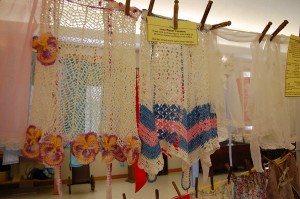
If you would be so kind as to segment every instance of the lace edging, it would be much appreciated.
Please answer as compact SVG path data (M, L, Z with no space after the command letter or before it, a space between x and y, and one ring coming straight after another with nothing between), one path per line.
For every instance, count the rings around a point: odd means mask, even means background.
M20 150L22 147L22 145L24 141L14 139L10 139L0 138L0 148L2 148L2 147L6 149L4 150Z

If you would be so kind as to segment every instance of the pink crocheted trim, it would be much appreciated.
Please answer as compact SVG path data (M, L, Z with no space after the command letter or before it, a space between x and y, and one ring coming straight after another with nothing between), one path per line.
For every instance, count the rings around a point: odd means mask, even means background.
M153 132L151 131L142 124L140 122L139 127L139 135L141 140L147 141L147 144L153 147L154 146L158 143L158 137L156 132L155 131ZM156 136L151 136L151 135L155 135Z
M179 135L181 135L186 138L187 138L188 143L189 142L194 138L199 135L203 132L205 131L209 131L212 128L217 128L217 118L209 118L202 121L201 121L194 125L191 129L187 131L185 127L179 122L170 121L165 119L156 119L155 122L156 128L159 129L170 132L172 132L177 131L175 132Z

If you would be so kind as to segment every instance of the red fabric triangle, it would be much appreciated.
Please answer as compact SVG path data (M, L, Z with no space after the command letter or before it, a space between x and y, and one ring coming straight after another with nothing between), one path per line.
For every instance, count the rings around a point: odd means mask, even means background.
M145 171L144 170L139 168L137 162L135 162L134 165L135 182L135 193L139 191L146 183L147 182L146 175Z
M136 161L134 164L135 183L135 192L137 192L145 185L147 181L146 176L146 174L144 170L139 168L138 166L138 162ZM139 89L138 85L139 77L139 72L137 68L136 73L136 114L137 128L139 129L140 114L139 111Z

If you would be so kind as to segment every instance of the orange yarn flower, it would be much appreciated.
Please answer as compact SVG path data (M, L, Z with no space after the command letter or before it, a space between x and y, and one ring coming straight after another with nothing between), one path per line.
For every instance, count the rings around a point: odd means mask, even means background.
M139 154L140 154L141 150L141 143L139 139L135 136L131 136L133 137L128 137L126 138L126 142L123 148L123 152L126 157L127 157L127 161L129 165L130 165L134 164L137 159Z
M110 163L112 162L114 158L119 161L122 162L123 162L127 159L126 158L123 153L120 146L117 143L117 136L112 134L105 134L103 135L102 136L101 145L102 157L102 161L106 163Z
M27 129L26 133L25 142L25 143L21 151L22 155L27 158L32 159L38 159L40 155L40 144L39 142L41 138L41 129L40 129L33 125L30 125Z
M84 164L88 164L94 161L96 157L100 150L100 145L97 138L97 134L93 132L88 132L90 133L78 135L72 143L71 141L71 150L72 154L76 157L79 162Z
M44 164L54 167L55 166L59 166L63 163L64 157L64 151L63 147L62 138L60 135L49 135L51 136L47 136L45 139L41 144L40 150L41 154Z
M36 49L37 51L37 55L36 53L37 60L41 62L41 64L45 65L46 66L51 65L55 63L57 57L58 45L57 39L50 33L46 33L39 37L35 36L33 38L32 44L32 48Z

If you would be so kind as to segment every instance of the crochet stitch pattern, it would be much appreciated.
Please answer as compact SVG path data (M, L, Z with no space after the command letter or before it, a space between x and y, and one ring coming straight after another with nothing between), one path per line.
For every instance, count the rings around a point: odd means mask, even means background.
M123 162L128 159L128 164L134 164L140 152L140 143L137 130L135 109L136 59L132 59L135 55L135 43L136 21L141 12L137 9L132 7L128 16L124 14L124 4L113 1L102 1L101 6L97 0L67 1L57 1L43 0L42 6L40 35L46 35L51 32L51 36L57 38L57 45L58 49L57 60L51 67L41 67L42 63L38 62L35 71L35 82L30 119L30 123L40 127L43 132L41 136L42 142L48 135L61 135L64 146L71 143L73 154L79 162L87 164L94 160L101 147L96 144L96 139L100 144L106 136L114 139L113 151L114 155L112 159L104 150L101 154L105 156L101 159L106 163L110 163L114 158ZM94 131L95 137L88 133ZM34 45L39 43L36 37ZM88 140L90 137L94 137L94 141Z
M189 169L192 163L197 162L200 158L207 166L211 166L210 156L219 146L217 131L217 117L215 111L214 97L209 90L213 88L211 79L215 76L210 72L216 68L219 63L210 61L218 58L213 44L215 40L214 36L210 32L204 31L202 32L198 31L198 45L188 45L172 44L153 42L148 42L147 37L146 19L147 11L142 14L140 45L140 66L139 70L140 78L139 84L140 108L139 134L142 145L141 156L139 160L139 167L145 169L149 181L155 181L158 171L162 170L163 165L162 152L170 156L177 156L183 160L183 176L182 185L184 189L188 189L190 185L190 180ZM215 59L211 59L213 55Z

